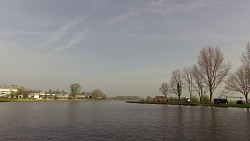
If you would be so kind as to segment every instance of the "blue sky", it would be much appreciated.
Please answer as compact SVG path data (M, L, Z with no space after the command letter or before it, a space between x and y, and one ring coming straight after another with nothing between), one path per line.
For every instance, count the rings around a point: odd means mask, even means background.
M102 89L108 96L123 95L137 95L145 97L148 96L160 95L158 88L162 82L168 82L170 77L171 72L175 69L182 69L197 63L197 59L200 49L210 45L220 47L224 54L226 61L232 62L234 70L240 65L239 58L250 38L250 8L249 10L250 1L246 0L237 1L233 0L128 0L33 0L1 0L0 3L0 65L0 83L5 84L15 84L22 85L30 89L38 89L43 90L56 89L69 91L69 85L74 82L80 83L83 91L90 91L96 88Z

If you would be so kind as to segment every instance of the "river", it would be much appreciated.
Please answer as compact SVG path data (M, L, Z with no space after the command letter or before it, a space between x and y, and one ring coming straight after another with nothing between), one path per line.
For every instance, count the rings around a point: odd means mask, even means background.
M228 141L233 140L250 140L250 113L248 109L236 108L221 108L209 107L157 105L143 104L129 104L124 102L114 101L86 101L84 102L14 102L0 103L0 140L21 140L25 141L30 140L101 140L113 141L120 140L145 140L158 140L203 140L220 141L224 140Z

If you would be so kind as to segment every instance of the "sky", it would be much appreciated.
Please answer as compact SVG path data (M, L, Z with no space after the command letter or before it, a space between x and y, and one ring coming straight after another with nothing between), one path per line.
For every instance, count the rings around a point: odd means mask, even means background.
M107 96L126 95L135 95L144 97L151 96L160 95L159 88L162 82L168 82L172 71L176 69L182 69L197 64L197 58L201 49L208 46L215 46L220 48L224 55L226 62L230 62L234 65L231 71L240 66L240 55L245 49L246 45L250 40L250 0L243 0L239 1L233 0L69 0L0 0L0 6L0 84L16 84L31 89L47 91L50 89L55 90L64 90L69 92L69 85L72 83L80 83L83 91L91 91L97 88L102 89ZM185 92L182 96L189 96Z

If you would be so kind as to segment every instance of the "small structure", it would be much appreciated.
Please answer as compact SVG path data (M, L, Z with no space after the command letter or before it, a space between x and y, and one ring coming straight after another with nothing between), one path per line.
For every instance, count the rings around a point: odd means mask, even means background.
M80 99L85 99L85 95L81 94L77 94L76 96L75 94L75 98Z
M18 90L18 85L7 85L4 84L0 85L0 97L8 97L12 94L10 93L16 93Z
M69 98L69 94L65 93L58 93L60 94L56 94L56 97L60 99L65 99Z
M29 93L28 95L28 99L29 98L37 99L40 98L40 93Z
M156 96L155 99L156 102L165 102L166 100L165 96Z

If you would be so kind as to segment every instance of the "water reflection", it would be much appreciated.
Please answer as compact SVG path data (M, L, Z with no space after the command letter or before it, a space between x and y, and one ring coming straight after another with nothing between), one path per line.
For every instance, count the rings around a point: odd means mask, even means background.
M154 105L128 104L121 102L43 102L39 103L8 103L4 104L0 103L0 116L1 124L0 133L5 136L0 136L0 140L19 140L20 138L24 140L99 140L248 140L250 137L250 114L249 109L229 108L196 107L186 106Z

